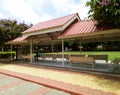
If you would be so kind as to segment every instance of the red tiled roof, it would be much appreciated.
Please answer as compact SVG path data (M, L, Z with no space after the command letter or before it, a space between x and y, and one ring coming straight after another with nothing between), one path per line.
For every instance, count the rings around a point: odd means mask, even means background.
M111 29L112 28L107 26L99 28L96 26L97 22L96 20L83 20L85 21L80 21L74 24L65 31L64 33L60 35L61 37L64 36L64 37L71 36L76 36L77 35L90 33L95 32L99 32L99 31Z
M21 41L25 40L28 36L22 36L20 37L19 37L13 40L14 41Z
M27 30L22 33L31 32L32 32L45 29L51 28L55 27L62 26L75 16L77 14L72 14L67 16L59 18L58 18L51 20L43 22L41 22L33 26Z
M25 42L25 38L26 39L29 37L27 36L20 36L22 37L18 37L14 39L11 41L6 42L6 44L12 44Z
M86 21L81 21L74 24L65 31L61 36L66 36L77 35L86 33L95 32L96 30L96 26L97 22L94 20L84 20Z

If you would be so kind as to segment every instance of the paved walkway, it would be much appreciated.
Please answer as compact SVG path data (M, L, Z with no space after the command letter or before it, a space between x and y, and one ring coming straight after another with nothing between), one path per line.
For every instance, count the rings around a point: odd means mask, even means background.
M2 74L0 74L0 95L69 95L71 94L61 91L60 91L53 89L40 85L30 82L23 80L13 77Z
M33 67L23 65L11 64L0 64L0 72L3 73L14 76L20 78L24 79L25 80L29 80L29 81L44 85L49 87L54 88L68 92L72 94L79 95L119 95L120 91L119 89L120 87L120 80L117 78L113 79L112 77L98 76L88 74L84 74L72 72L64 71L49 69Z

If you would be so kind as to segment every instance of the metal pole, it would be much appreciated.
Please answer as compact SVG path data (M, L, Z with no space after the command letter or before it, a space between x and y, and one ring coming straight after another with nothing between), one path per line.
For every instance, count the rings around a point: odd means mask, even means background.
M62 66L64 66L64 39L62 37L62 60L63 58L62 62Z
M30 39L30 63L34 62L33 61L32 50L32 46L33 48L32 43L32 39Z

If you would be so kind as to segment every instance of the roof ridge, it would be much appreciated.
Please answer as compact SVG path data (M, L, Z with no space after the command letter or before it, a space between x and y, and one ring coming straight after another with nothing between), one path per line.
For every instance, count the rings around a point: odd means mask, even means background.
M63 25L69 20L73 18L77 15L79 14L77 13L73 13L75 14L69 14L71 15L64 16L57 18L45 21L41 22L38 23L34 25L30 28L23 32L23 33L27 33L29 31L30 32L39 30L49 28ZM78 17L79 17L79 16L78 15ZM56 24L56 22L57 22L57 23ZM47 27L46 28L46 26L47 26ZM39 27L39 28L38 29L38 27Z
M41 23L48 22L54 20L63 18L74 15L78 14L79 13L74 13L72 14L71 14L64 16L59 17L48 20L40 22L34 25L36 25Z

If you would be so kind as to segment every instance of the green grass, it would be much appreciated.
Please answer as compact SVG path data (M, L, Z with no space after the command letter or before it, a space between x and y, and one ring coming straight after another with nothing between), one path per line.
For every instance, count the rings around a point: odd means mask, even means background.
M80 54L84 54L86 55L91 54L99 54L97 55L103 54L107 54L108 55L108 59L112 61L113 59L117 57L118 58L119 57L120 59L120 51L92 51L90 52L83 52ZM80 52L76 52L72 51L74 52L65 52L65 54L79 54L81 53ZM61 53L61 52L60 51L60 53Z
M93 51L89 52L82 52L81 54L86 54L84 55L93 54L107 54L108 55L108 59L112 61L114 58L119 57L120 59L120 51ZM81 53L78 51L79 52L72 51L74 52L65 52L65 54L77 54L77 55ZM0 56L2 54L11 54L11 52L0 52ZM13 54L16 54L15 51L12 51ZM61 53L60 51L59 53Z

